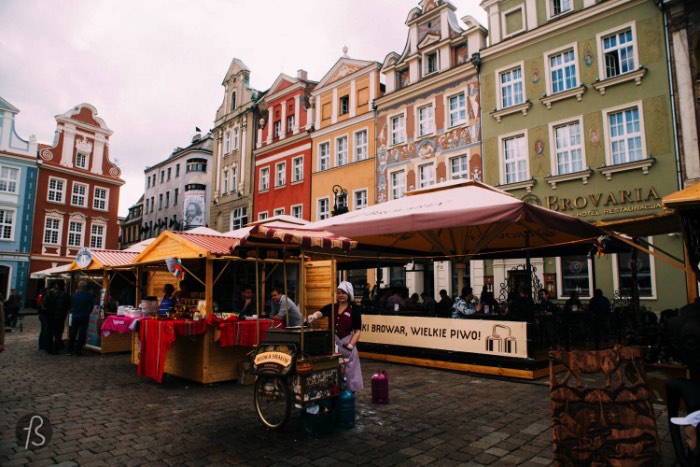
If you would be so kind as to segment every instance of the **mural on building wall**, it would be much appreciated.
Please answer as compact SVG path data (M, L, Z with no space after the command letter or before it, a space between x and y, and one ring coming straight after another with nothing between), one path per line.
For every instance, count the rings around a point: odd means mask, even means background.
M204 224L205 203L206 193L204 190L191 190L186 192L184 199L184 218L188 227L195 226L203 226Z

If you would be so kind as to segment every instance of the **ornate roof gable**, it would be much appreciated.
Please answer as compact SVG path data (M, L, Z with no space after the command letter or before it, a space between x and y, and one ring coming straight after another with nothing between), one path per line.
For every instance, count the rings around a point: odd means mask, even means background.
M316 89L322 88L334 82L341 80L347 76L352 74L361 69L373 64L376 62L351 59L347 57L341 57L321 80L316 87Z

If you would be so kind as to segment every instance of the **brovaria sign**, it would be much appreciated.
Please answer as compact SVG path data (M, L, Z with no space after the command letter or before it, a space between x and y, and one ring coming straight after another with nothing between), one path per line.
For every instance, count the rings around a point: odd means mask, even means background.
M553 210L579 217L585 217L615 214L646 210L661 209L661 197L653 186L648 188L639 187L629 190L610 191L606 193L601 192L571 197L545 196L546 207Z

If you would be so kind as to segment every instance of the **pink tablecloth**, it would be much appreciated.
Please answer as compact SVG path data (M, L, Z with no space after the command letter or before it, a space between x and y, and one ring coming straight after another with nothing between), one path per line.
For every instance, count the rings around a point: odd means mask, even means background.
M112 331L120 334L129 332L133 331L133 325L136 318L126 317L128 316L121 316L111 315L107 316L101 327L102 334L106 337L110 335Z

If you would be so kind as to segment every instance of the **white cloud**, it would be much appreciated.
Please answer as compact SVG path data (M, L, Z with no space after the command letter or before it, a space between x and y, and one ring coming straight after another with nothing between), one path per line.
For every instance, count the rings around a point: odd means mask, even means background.
M119 213L123 216L142 193L144 184L143 169L168 157L175 147L188 144L196 126L205 130L212 128L215 113L223 97L221 83L233 57L240 58L251 70L251 86L261 90L268 89L280 72L294 75L300 67L308 71L310 79L319 80L341 56L343 46L348 46L352 58L382 61L390 51L403 51L408 30L404 23L409 12L419 0L203 0L91 0L0 0L0 96L21 110L16 122L18 132L24 139L35 133L40 143L52 144L55 125L54 117L83 102L92 104L114 133L110 141L110 156L117 159L126 183L121 191ZM476 0L455 1L458 18L468 14L485 24L486 16Z

